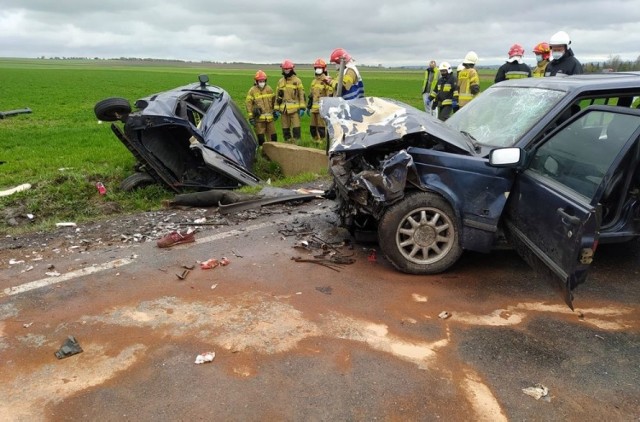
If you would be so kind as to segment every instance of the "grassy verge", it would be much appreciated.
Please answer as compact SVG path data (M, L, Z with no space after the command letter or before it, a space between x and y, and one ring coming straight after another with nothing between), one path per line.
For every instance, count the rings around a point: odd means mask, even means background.
M83 221L100 218L105 215L157 209L163 199L171 198L174 194L158 186L152 186L133 192L124 192L118 189L119 183L133 172L135 159L113 134L107 124L99 124L93 112L94 103L108 97L124 97L132 102L141 97L196 81L198 74L205 73L210 76L211 83L223 87L242 108L256 68L233 69L182 63L166 64L108 61L34 60L0 59L0 79L4 88L0 103L0 111L29 107L34 112L0 120L0 161L7 162L0 166L0 190L26 183L32 184L32 189L5 197L0 197L0 234L13 233L25 230L25 225L17 228L7 223L12 217L23 222L27 215L32 215L28 229L44 229L62 221ZM362 69L368 95L393 98L421 108L422 102L420 91L423 71L393 71ZM276 164L258 158L253 172L264 180L271 179L274 185L284 186L310 180L315 175L304 175L297 178L283 178ZM308 131L309 120L305 115L302 119L302 146L314 147ZM298 68L298 72L307 90L313 77L312 69ZM274 86L280 77L279 68L266 67L270 85ZM100 196L95 186L96 182L101 182L107 187L107 195ZM483 89L490 83L483 77ZM277 121L277 130L281 137L281 130Z

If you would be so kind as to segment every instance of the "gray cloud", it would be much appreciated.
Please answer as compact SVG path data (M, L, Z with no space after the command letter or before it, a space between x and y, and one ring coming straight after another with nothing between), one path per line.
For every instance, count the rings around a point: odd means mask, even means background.
M97 3L74 0L1 0L0 5L0 55L7 57L71 56L78 57L145 57L188 60L240 61L260 63L273 63L288 58L301 63L309 63L319 56L327 59L332 49L340 46L348 49L360 63L389 65L421 65L431 59L459 63L467 51L474 50L481 56L481 64L497 64L504 60L510 45L518 41L526 48L526 60L533 64L532 46L547 39L556 31L564 30L572 35L574 53L583 62L602 60L616 54L627 60L635 60L640 54L640 9L636 0L607 2L598 0L540 1L478 1L461 0L456 2L365 0L311 2L283 0L273 2L238 0L221 4L203 0L184 0L180 2L141 0L129 2L103 0Z

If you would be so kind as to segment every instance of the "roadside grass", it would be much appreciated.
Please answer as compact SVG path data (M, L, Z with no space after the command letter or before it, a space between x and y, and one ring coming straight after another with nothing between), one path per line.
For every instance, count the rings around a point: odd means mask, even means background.
M27 182L33 187L29 190L0 198L0 233L16 233L27 230L47 229L62 221L80 222L100 218L105 215L159 209L162 200L172 197L173 193L159 186L151 186L132 192L123 192L118 187L119 183L134 171L135 159L113 134L108 123L99 123L92 110L97 101L110 97L124 97L133 102L138 98L197 81L197 74L208 74L212 83L225 89L243 110L246 93L252 85L254 72L261 67L267 71L269 84L274 87L280 77L280 69L272 65L241 69L223 68L181 63L167 64L94 60L50 60L0 59L0 79L2 83L0 111L30 107L33 113L13 116L0 120L0 161L6 161L0 167L0 191ZM424 71L393 71L364 68L362 72L367 95L396 99L422 109L421 86ZM253 171L263 180L270 179L275 186L308 182L319 175L309 174L285 179L277 165L259 157ZM309 135L309 117L303 116L301 146L325 148L314 144ZM28 214L35 216L29 225L11 228L7 223L8 217L24 218ZM300 67L297 72L307 90L313 77L313 70ZM101 196L94 185L100 181L107 187L107 195ZM491 84L493 76L485 80L483 75L483 89ZM283 138L279 120L276 124L279 139Z

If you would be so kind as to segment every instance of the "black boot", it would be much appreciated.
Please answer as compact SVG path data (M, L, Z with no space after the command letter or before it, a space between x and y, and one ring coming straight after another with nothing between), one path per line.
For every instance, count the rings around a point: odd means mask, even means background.
M310 126L310 133L313 140L317 139L318 133L318 127L316 126Z
M301 137L301 128L299 127L294 127L292 128L293 132L293 138L296 140L294 141L299 141Z
M283 128L283 134L284 142L289 142L289 141L291 138L291 132L290 128Z
M258 134L257 137L259 145L262 146L265 141L265 135L263 134Z

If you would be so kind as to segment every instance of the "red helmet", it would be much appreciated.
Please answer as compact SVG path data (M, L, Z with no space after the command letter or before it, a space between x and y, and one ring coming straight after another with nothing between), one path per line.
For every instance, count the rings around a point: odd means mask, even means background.
M258 70L255 75L254 77L255 81L265 81L267 78L267 76L265 72L261 70Z
M294 63L291 60L287 59L282 62L281 67L284 70L293 70L295 67Z
M523 56L525 52L524 47L523 49L522 45L516 43L511 46L508 52L508 56L510 57L517 56Z
M549 59L551 51L549 44L546 42L541 42L534 47L533 49L533 53L542 55L543 59Z
M342 48L336 48L331 54L330 61L334 63L339 64L341 59L344 59L346 63L347 62L350 61L352 57L350 55L347 51Z
M326 63L323 59L319 58L314 62L313 68L319 68L326 69Z

